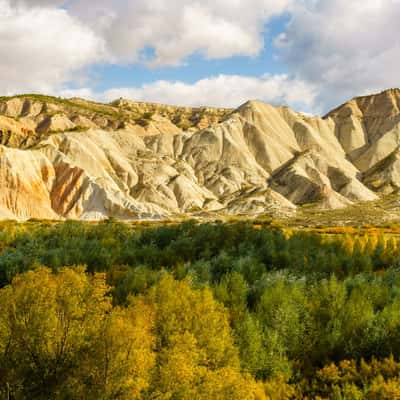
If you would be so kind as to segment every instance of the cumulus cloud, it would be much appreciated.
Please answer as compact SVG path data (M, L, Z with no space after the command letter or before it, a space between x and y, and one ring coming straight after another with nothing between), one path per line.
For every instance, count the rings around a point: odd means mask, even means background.
M272 17L284 11L292 0L201 0L176 0L172 2L161 0L99 0L95 2L87 0L0 0L0 55L2 62L0 68L0 91L7 94L31 91L54 92L71 81L75 82L82 77L82 71L101 61L105 63L127 63L144 62L159 66L172 66L184 63L188 56L198 52L210 59L225 58L237 55L255 56L264 50L264 26Z
M194 53L199 52L208 58L222 58L238 55L255 56L264 49L264 27L272 17L285 11L293 0L201 0L175 0L171 2L163 0L95 0L15 0L2 0L8 2L14 8L42 8L46 7L55 9L62 5L70 16L80 21L105 42L108 52L108 60L114 62L136 62L143 59L143 50L150 47L155 55L146 61L156 65L177 65L182 63L186 58Z
M287 64L289 71L297 75L300 79L311 82L319 88L320 95L318 100L327 109L354 96L377 91L399 85L398 72L400 64L400 40L398 32L398 22L400 18L400 4L398 0L304 0L293 5L291 11L291 20L285 32L275 40L275 44L283 61Z
M67 90L62 93L65 97L85 97L100 101L111 101L121 97L140 101L157 102L169 104L192 106L236 107L250 99L257 99L281 105L289 105L301 110L308 111L314 107L315 92L312 86L308 85L301 81L292 79L285 74L262 77L258 78L234 75L222 75L200 80L191 84L181 82L159 81L137 87L112 89L101 93L94 93L89 89Z
M9 3L2 1L0 5L0 87L2 94L12 94L20 92L36 91L49 92L60 86L68 80L76 79L81 69L101 59L104 45L102 40L97 37L94 33L68 14L65 10L55 8L29 7L11 7Z
M292 0L204 0L200 1L188 0L175 0L171 2L159 0L137 0L133 1L121 0L98 0L88 5L88 0L70 0L69 9L72 14L83 21L105 39L111 57L115 60L133 62L138 60L143 49L152 47L155 56L149 61L156 65L176 65L182 63L191 54L199 52L208 58L222 58L237 55L255 56L264 48L263 33L265 24L274 16L285 11Z

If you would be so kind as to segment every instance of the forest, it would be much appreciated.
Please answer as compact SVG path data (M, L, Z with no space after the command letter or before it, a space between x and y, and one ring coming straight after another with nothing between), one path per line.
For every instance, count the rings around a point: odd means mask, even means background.
M59 223L32 222L0 224L0 399L97 399L222 400L226 399L263 400L316 399L348 400L367 399L373 400L400 399L400 246L397 235L364 233L355 229L335 234L262 226L244 222L232 223L188 221L180 224L143 226L109 220L95 224L71 221Z

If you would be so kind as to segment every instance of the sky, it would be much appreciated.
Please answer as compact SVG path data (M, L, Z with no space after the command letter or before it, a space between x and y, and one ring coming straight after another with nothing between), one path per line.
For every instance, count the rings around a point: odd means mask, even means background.
M193 106L235 107L252 98L276 104L287 105L299 111L322 114L353 97L400 86L400 0L0 0L0 95L39 93L68 97L77 96L105 102L121 97L134 100Z

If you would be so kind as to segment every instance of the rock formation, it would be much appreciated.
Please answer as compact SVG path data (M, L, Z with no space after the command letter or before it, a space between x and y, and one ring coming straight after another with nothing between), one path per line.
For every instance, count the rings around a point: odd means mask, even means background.
M249 101L235 110L206 108L195 109L134 102L121 99L110 104L100 104L78 99L63 99L34 95L0 98L0 218L26 219L31 218L67 218L96 220L112 216L122 219L159 218L181 215L259 215L267 212L293 214L298 206L312 203L321 208L341 208L356 202L376 200L381 196L397 192L400 187L400 90L394 89L375 95L356 98L332 111L325 118L307 116L285 107L277 107L258 101Z

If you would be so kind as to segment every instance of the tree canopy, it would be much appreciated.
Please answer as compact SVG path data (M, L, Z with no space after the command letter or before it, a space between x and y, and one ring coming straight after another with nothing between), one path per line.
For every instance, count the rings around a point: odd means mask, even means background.
M160 399L164 400L215 399L275 400L296 399L393 399L399 397L400 351L400 280L398 239L394 236L349 234L327 235L298 231L291 232L268 228L255 229L251 224L200 224L189 222L180 225L139 228L114 222L91 224L69 222L57 224L0 225L0 399Z

